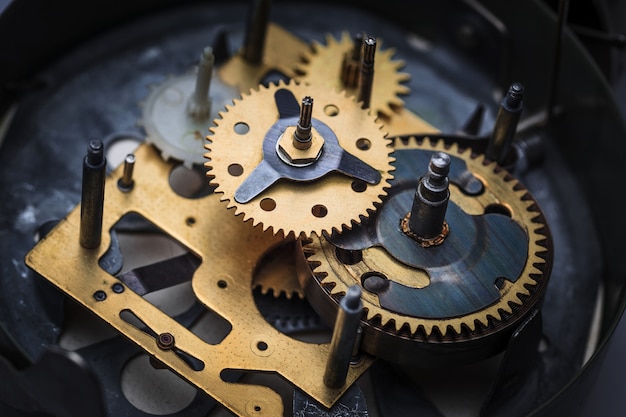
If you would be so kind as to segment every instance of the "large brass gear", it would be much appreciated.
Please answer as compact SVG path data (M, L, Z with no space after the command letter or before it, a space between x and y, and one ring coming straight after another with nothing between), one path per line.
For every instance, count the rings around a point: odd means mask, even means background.
M499 300L471 313L449 317L423 317L404 315L382 307L379 296L364 289L362 298L365 312L361 323L364 327L362 349L388 360L425 366L434 366L479 360L501 351L505 346L512 331L540 304L551 268L552 243L549 231L538 205L523 185L504 169L467 149L461 149L455 144L448 146L442 141L425 140L419 144L413 137L407 141L395 139L396 161L401 162L402 152L414 150L443 151L466 164L467 170L459 175L458 184L450 185L450 201L470 215L480 215L491 212L508 212L511 218L527 235L527 253L521 274L514 280L504 279L498 282ZM331 243L332 237L315 237L303 244L300 277L305 292L318 312L327 320L333 320L339 297L353 284L362 285L363 277L372 271L383 271L387 278L413 288L427 288L430 276L424 271L409 266L391 257L387 251L379 246L367 247L357 258L348 261L339 259L337 247ZM405 172L398 166L385 205L389 202ZM476 187L476 179L482 183L482 190ZM468 172L474 182L467 182Z
M317 41L312 42L309 50L303 56L303 62L296 66L297 71L302 74L298 79L305 83L331 89L346 90L349 95L356 96L356 88L346 87L340 76L343 56L351 51L355 43L348 32L342 32L341 38L338 40L328 33L325 45ZM374 64L374 78L370 108L375 115L381 114L390 117L398 110L404 106L404 101L399 96L409 94L409 88L402 83L407 81L411 75L399 71L404 65L404 61L392 59L395 52L394 48L382 49L382 40L377 40L377 49Z
M235 215L243 214L244 222L252 218L254 224L263 224L264 230L272 229L275 235L282 231L287 236L312 235L351 227L374 212L384 196L392 175L393 163L391 142L373 116L345 94L291 81L263 86L236 100L221 113L207 139L205 164L210 182L228 203L228 208L235 208ZM306 96L313 97L315 104L312 110L314 137L323 138L319 159L303 166L292 166L277 156L283 132L294 127L298 120L299 100ZM351 175L344 169L346 161L360 172L379 179L368 183L358 176ZM292 115L295 107L296 117L282 118L279 109L286 100ZM330 159L341 159L340 168L326 162ZM245 193L247 200L237 198ZM245 133L236 133L243 126ZM272 174L277 177L266 181Z

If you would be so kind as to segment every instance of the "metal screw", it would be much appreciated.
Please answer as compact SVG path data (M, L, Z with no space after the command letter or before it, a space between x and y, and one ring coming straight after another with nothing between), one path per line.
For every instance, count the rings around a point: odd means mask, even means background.
M118 183L118 187L121 191L126 192L131 191L134 185L133 174L134 166L136 158L134 154L128 154L125 159L124 162L123 176L119 179Z
M170 333L165 332L158 335L156 342L158 347L163 350L170 350L174 348L175 344L175 340L174 336Z

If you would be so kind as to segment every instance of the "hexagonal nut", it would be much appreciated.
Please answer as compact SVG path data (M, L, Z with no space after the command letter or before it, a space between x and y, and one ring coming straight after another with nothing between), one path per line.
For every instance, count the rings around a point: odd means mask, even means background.
M281 158L286 162L295 165L307 165L316 161L321 154L324 143L323 137L313 128L311 133L312 135L311 146L307 149L297 149L293 143L296 127L290 125L279 139L277 143L277 149Z

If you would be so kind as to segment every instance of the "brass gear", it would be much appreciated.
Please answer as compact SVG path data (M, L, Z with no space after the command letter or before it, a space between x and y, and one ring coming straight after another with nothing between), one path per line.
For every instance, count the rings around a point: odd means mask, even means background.
M304 299L304 293L300 285L297 274L296 259L296 251L298 250L295 240L287 239L283 244L279 245L265 255L255 270L252 283L253 289L259 288L262 294L270 294L277 298L283 295L288 299L295 298Z
M236 100L222 112L207 136L206 157L207 176L229 208L235 208L235 215L243 215L244 221L252 219L254 224L263 224L264 228L296 237L350 228L375 211L385 194L392 176L393 162L391 141L382 130L382 124L344 93L330 91L292 81L260 87ZM312 109L312 121L315 132L314 137L323 137L323 147L318 159L306 166L292 166L277 156L281 133L297 124L300 100L307 96L313 97L315 104ZM280 108L286 105L292 116L295 108L296 117L285 118ZM361 178L369 176L378 178L367 183ZM351 174L356 167L360 172L356 175ZM333 164L340 159L338 168Z
M503 349L512 331L540 304L552 265L552 244L549 230L538 205L522 184L503 168L468 149L461 149L455 144L448 146L442 140L417 142L414 137L406 140L395 139L396 162L402 162L402 152L409 150L442 151L465 162L468 170L458 177L468 179L467 172L484 185L481 191L465 182L466 190L454 183L450 187L450 200L469 215L480 215L490 212L508 212L512 220L522 228L527 237L527 251L521 274L515 280L504 279L499 282L499 300L471 313L449 317L421 317L401 314L382 307L378 295L364 289L362 298L365 312L362 320L364 328L362 348L369 353L394 361L414 363L424 366L467 362L485 358ZM393 258L383 247L371 246L361 252L357 258L351 260L339 259L337 247L331 243L332 237L314 237L303 244L302 266L300 280L307 296L324 319L332 321L339 300L351 285L358 284L363 286L363 277L372 271L383 272L390 279L412 288L426 288L429 284L429 276L425 271L407 265ZM390 200L407 171L398 166L386 202Z
M303 55L303 62L296 65L296 71L302 74L297 79L305 83L330 89L345 90L350 96L356 96L356 88L346 88L340 77L343 56L352 50L354 42L349 33L345 30L338 41L331 33L326 36L326 45L316 41L311 42L310 50ZM377 49L374 64L374 78L371 97L370 108L375 115L381 114L390 117L396 111L404 106L404 102L399 96L409 94L409 88L402 83L408 81L411 76L407 73L403 73L399 70L405 66L404 61L392 59L396 49L382 49L382 40L377 40Z

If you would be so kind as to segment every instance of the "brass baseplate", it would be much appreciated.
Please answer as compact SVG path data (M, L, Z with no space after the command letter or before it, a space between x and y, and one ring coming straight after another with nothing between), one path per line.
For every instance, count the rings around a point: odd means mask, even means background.
M283 416L283 401L277 392L265 386L226 382L219 375L225 370L232 370L278 374L325 406L331 407L340 397L369 367L374 359L368 356L349 368L346 384L341 389L328 389L322 381L330 345L301 342L281 333L270 325L258 311L253 298L253 273L265 252L284 241L282 237L245 222L213 194L201 198L189 199L177 195L170 187L168 177L175 164L163 161L156 149L145 143L135 150L134 189L129 192L121 192L116 185L124 166L119 167L106 178L102 244L96 249L85 249L79 244L80 204L26 255L26 264L69 296L94 313L175 373L222 404L238 416ZM209 344L130 289L121 292L112 290L112 286L122 282L99 267L98 261L109 247L111 240L109 232L120 219L128 213L138 213L198 256L202 262L192 278L193 290L198 300L230 323L233 330L218 344ZM158 346L154 334L173 334L176 349L164 349ZM154 333L149 333L123 319L130 312ZM201 361L203 368L195 371L176 351ZM105 292L106 297L94 297L97 291Z

